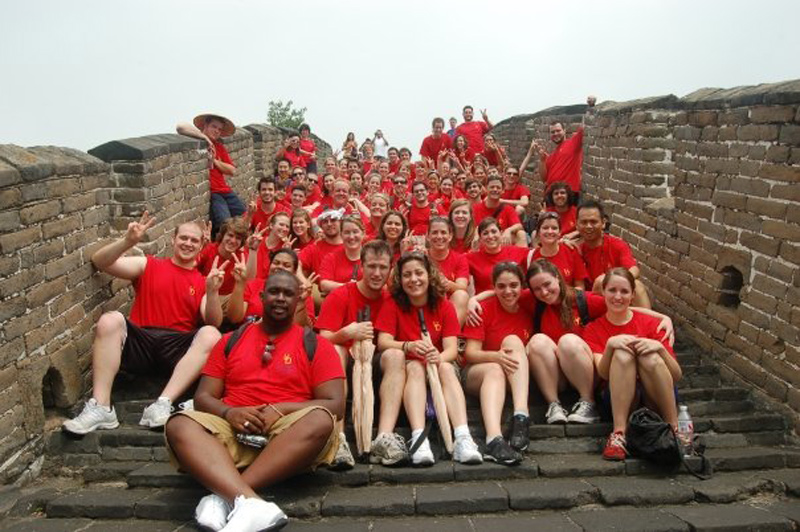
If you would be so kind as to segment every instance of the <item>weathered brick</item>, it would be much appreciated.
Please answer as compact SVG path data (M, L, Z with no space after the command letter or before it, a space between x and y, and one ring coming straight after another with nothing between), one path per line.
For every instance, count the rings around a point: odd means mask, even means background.
M758 173L758 176L767 179L790 182L800 182L800 167L771 164L764 164Z
M51 222L44 223L42 226L42 234L44 239L49 239L57 236L61 236L77 230L81 228L81 218L77 213L57 219Z
M73 195L64 199L63 202L63 213L70 213L78 211L82 211L88 209L96 204L96 196L95 192L89 192L78 195Z
M46 307L40 307L25 315L16 318L9 321L3 325L6 340L11 340L21 336L49 321Z
M772 186L771 195L774 198L796 201L800 202L800 188L796 185L776 185Z
M34 323L30 330L24 335L27 351L31 352L47 344L49 341L65 332L65 321L63 317L58 317L39 323Z
M33 264L41 264L58 257L62 256L64 252L64 244L62 240L56 239L44 243L31 248Z
M66 278L63 277L49 282L41 283L29 291L27 295L27 300L29 308L35 308L40 306L62 293L66 290Z
M754 307L770 315L776 311L777 305L777 299L773 297L752 289L749 289L743 298L743 300Z
M793 244L789 242L781 242L781 248L780 246L779 256L784 259L795 264L800 264L800 246Z
M47 219L53 218L61 212L61 202L57 200L54 200L27 207L20 210L20 219L23 224L28 225L40 222Z
M779 221L771 220L764 220L761 229L766 234L777 238L796 242L800 240L800 226Z
M3 210L20 205L22 199L22 195L20 189L16 188L10 188L12 189L0 190L0 210Z
M800 145L800 126L796 125L782 125L780 131L779 142L783 144L788 144L796 146Z
M37 241L41 236L41 230L39 226L34 226L9 234L0 235L0 251L4 254L11 254Z
M765 155L765 159L770 162L784 164L789 160L791 149L786 146L781 146L773 145L768 148Z
M40 282L44 279L44 268L41 264L37 266L23 270L16 274L0 281L0 298L5 298L16 293L22 293L28 288Z
M758 106L751 108L749 116L752 123L778 123L791 122L794 116L795 112L794 108L790 106Z
M84 212L82 216L84 227L88 227L101 224L106 222L109 218L109 214L107 208L97 208Z
M788 204L777 202L773 199L765 199L751 196L747 198L746 208L750 211L759 214L779 219L785 217Z
M723 218L724 224L731 225L745 229L756 231L760 230L762 221L760 217L751 213L726 209L724 209Z
M741 231L740 240L741 245L745 247L773 257L777 257L781 243L780 241L770 237L747 231Z
M718 190L713 193L712 200L712 204L729 208L742 210L746 208L747 201L748 197L740 193Z
M775 125L760 125L751 124L738 127L737 136L738 140L743 141L774 141L778 139L779 126Z
M51 198L62 197L67 197L79 192L80 190L80 180L77 178L62 178L49 181L44 185L47 190L47 196Z
M45 277L49 280L68 273L76 269L83 264L80 249L59 259L45 265Z

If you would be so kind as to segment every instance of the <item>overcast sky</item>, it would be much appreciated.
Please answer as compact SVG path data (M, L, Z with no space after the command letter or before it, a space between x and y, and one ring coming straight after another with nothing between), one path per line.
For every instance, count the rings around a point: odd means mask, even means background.
M459 116L464 103L486 109L493 121L555 105L585 102L586 94L596 94L599 100L622 100L671 93L681 96L705 86L727 87L800 78L799 1L697 0L642 1L424 0L382 1L152 0L120 1L102 0L4 0L0 20L0 142L27 146L53 144L86 150L109 140L174 131L174 124L207 110L226 115L239 126L266 121L267 101L283 98L308 108L306 118L315 132L338 147L349 130L361 141L380 127L392 144L417 150L434 116Z

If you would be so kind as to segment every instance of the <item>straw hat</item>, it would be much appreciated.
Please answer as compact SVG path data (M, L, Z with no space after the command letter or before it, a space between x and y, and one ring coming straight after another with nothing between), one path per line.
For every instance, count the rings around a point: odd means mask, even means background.
M206 113L196 116L193 120L193 124L202 131L205 126L208 119L212 118L217 119L222 121L224 125L221 135L223 138L232 135L235 131L235 125L230 119L218 114Z

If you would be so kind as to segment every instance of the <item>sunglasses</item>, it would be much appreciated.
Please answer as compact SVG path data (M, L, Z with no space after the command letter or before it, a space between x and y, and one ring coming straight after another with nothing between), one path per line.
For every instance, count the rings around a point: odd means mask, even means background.
M262 360L262 365L268 365L272 359L274 350L275 350L275 346L273 340L269 339L266 345L265 345L261 360Z
M296 172L291 175L294 177L302 177L304 174L301 172Z

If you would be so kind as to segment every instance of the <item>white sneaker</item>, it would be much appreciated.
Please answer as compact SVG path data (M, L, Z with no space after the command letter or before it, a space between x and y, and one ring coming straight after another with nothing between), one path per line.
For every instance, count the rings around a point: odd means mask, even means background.
M189 399L189 400L179 403L179 409L182 411L194 411L194 404L193 399Z
M222 498L215 494L211 494L201 498L195 510L195 519L198 525L215 532L218 532L224 528L227 522L227 517L231 509L230 505Z
M158 428L163 426L167 421L169 417L174 410L171 400L164 398L160 398L145 408L141 419L139 425L151 428Z
M330 470L337 471L343 471L353 469L355 462L344 433L340 433L339 438L339 445L334 459L329 468Z
M435 460L428 439L426 438L411 456L411 461L414 466L430 466L434 464ZM412 440L409 446L409 448L413 447L416 440Z
M399 434L393 433L384 433L377 435L372 443L370 455L370 463L375 464L381 464L385 466L392 466L404 464L408 459L408 452L405 441Z
M482 454L479 452L478 447L471 437L466 436L461 438L457 438L454 445L453 458L456 461L463 464L481 464L483 460Z
M79 435L85 435L97 429L115 429L120 425L113 407L106 407L98 404L94 398L90 398L85 404L81 413L73 419L65 421L62 425L63 429L71 433Z
M258 532L279 529L287 524L288 519L284 512L275 504L258 498L246 498L241 495L236 497L233 509L228 516L228 522L221 532Z
M596 423L600 421L600 417L597 411L595 404L583 400L579 401L573 406L572 411L566 420L571 423L580 423L585 424Z
M553 401L549 406L546 415L546 420L547 424L563 423L567 423L567 412L558 401Z

